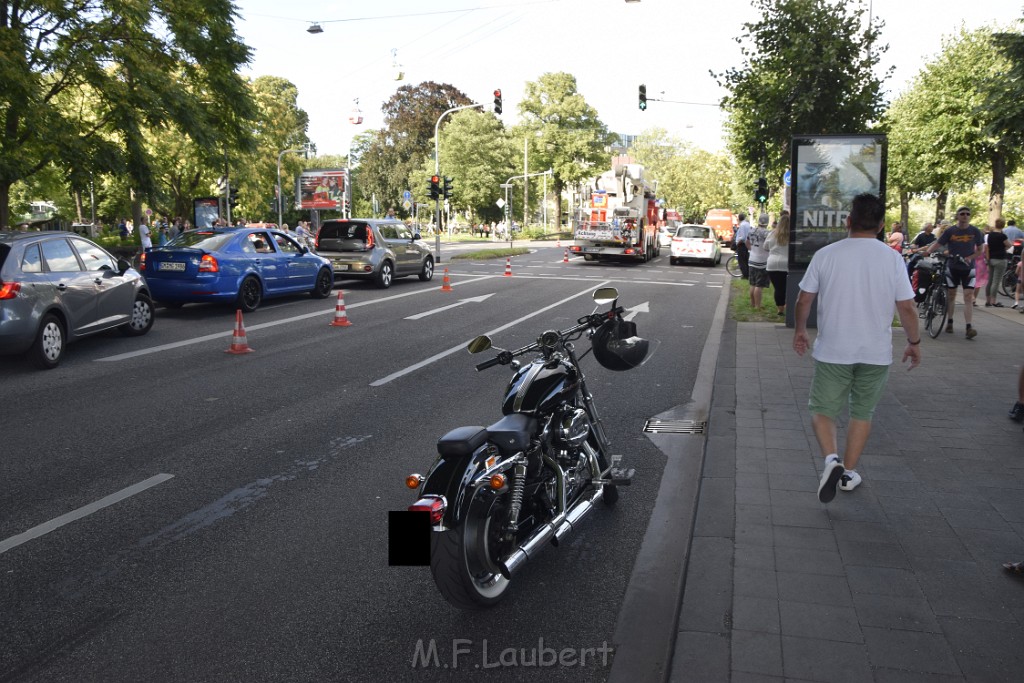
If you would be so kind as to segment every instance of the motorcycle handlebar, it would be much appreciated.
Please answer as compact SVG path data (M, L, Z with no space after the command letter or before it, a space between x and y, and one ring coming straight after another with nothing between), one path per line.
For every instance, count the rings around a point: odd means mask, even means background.
M594 313L580 318L577 325L557 332L561 340L572 335L590 328L598 326L607 320L618 316L624 311L624 307L615 307L604 313ZM499 365L509 365L515 358L540 348L538 341L513 351L502 351L495 357L476 365L476 370L481 371Z

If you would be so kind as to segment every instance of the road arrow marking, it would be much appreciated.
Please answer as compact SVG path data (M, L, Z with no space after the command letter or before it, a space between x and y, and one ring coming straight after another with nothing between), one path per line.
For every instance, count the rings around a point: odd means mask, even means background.
M650 313L649 302L644 302L633 307L627 308L628 313L622 319L626 321L630 321L640 313Z
M406 317L405 320L416 320L460 306L466 303L479 303L484 301L493 295L493 293L480 296L463 299L456 303L452 304L428 311Z

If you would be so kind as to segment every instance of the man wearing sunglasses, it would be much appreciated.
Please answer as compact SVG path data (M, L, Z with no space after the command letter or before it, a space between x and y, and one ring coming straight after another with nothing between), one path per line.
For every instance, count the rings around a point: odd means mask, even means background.
M956 211L957 225L945 230L940 237L925 250L926 255L944 247L948 249L950 257L947 261L945 273L948 297L948 315L946 333L953 333L953 317L957 288L962 286L964 291L964 317L966 325L966 339L972 339L977 336L977 332L972 326L972 320L975 278L974 258L982 252L984 241L982 231L970 224L971 210L964 205Z

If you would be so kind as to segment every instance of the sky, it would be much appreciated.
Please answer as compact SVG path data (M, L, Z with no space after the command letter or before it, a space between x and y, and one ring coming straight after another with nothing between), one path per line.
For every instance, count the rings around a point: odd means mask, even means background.
M310 115L308 134L320 154L347 155L354 136L383 125L381 107L400 86L432 81L451 84L490 111L494 88L503 90L503 120L509 127L519 122L518 107L527 83L549 72L569 72L576 77L579 91L611 131L634 136L654 127L711 152L724 150L723 115L716 105L725 93L712 75L743 64L736 37L743 34L743 23L758 19L753 0L545 0L436 0L428 4L411 0L379 0L373 3L333 0L294 4L273 0L234 0L239 14L235 29L254 54L245 76L271 75L288 79L298 87L298 105ZM982 26L1015 27L1024 14L1024 0L933 0L925 4L908 0L860 0L884 25L881 42L890 45L878 68L896 67L885 85L888 101L899 95L927 62L941 52L943 39ZM638 109L638 86L646 83L649 102L646 112ZM358 126L349 122L357 105L363 120ZM314 36L306 30L315 21L324 31Z

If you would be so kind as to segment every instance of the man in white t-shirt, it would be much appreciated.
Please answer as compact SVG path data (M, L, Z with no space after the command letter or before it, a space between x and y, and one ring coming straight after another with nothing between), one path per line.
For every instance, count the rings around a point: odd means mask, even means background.
M826 463L818 487L818 499L825 504L834 498L837 487L850 492L862 481L855 469L870 432L873 411L884 390L892 359L892 322L894 313L898 314L907 340L901 361L910 360L910 370L920 363L920 337L913 293L902 256L876 238L884 225L884 204L878 196L865 193L854 198L847 222L848 238L824 247L815 253L801 282L796 307L793 348L801 357L811 344L806 326L811 304L817 296L818 331L813 348L815 367L808 404L814 430ZM836 417L847 406L850 414L843 460L838 457Z

